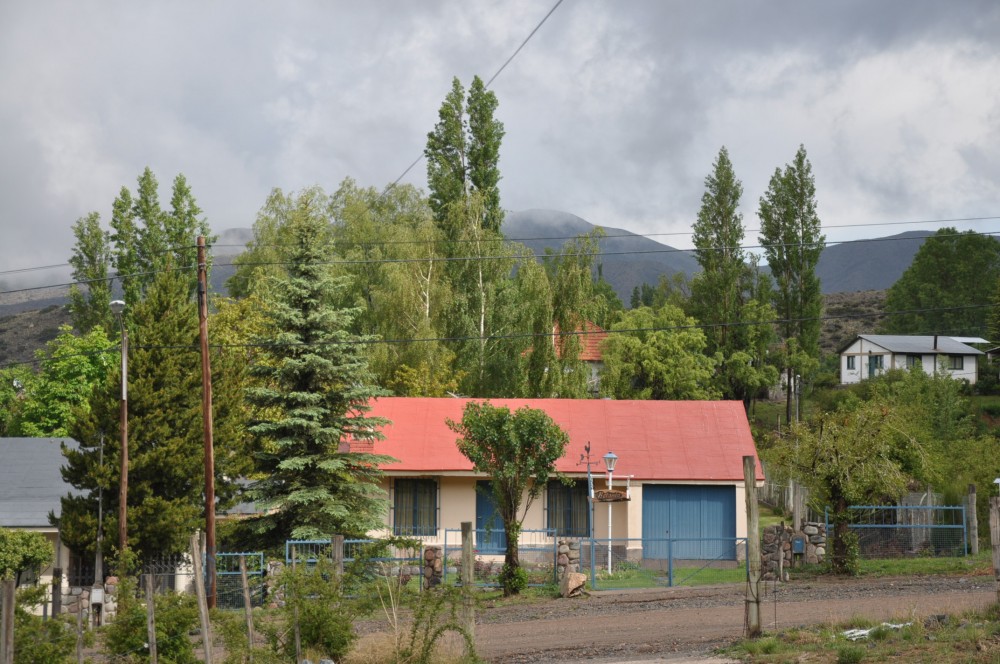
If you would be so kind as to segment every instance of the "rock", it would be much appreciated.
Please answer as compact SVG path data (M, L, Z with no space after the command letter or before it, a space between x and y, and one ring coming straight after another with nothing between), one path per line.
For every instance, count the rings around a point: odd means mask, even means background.
M581 547L579 541L574 540L569 543L569 547L571 551L574 551L579 552Z
M819 533L819 529L815 526L811 525L806 525L803 529L804 534L809 535L816 535Z
M558 553L561 554L568 554L569 550L569 546L566 544L561 544L558 548Z
M825 547L819 546L816 547L815 553L817 557L821 557L825 556Z
M817 556L815 555L811 555L806 557L806 562L809 564L818 564L819 560Z
M557 559L557 564L560 566L566 566L569 562L569 558L567 554L561 553Z
M577 596L583 593L587 578L586 575L578 573L566 573L561 580L560 587L560 593L563 598L568 598Z

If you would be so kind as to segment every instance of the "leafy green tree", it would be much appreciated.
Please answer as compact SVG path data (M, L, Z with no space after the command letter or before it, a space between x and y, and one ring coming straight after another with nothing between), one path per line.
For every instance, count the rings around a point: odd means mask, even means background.
M503 218L498 187L500 177L498 165L500 145L505 132L502 123L493 117L499 102L494 93L487 90L481 79L475 76L466 101L464 87L456 76L453 80L452 86L439 111L439 120L433 131L429 133L425 151L431 208L437 221L445 229L448 241L454 241L462 234L460 228L452 227L451 207L463 203L470 193L478 192L483 203L478 208L477 221L482 229L499 233Z
M234 259L235 271L227 282L227 288L231 296L239 298L247 297L257 289L266 288L270 282L269 277L285 275L283 248L289 243L286 221L295 207L294 196L286 194L279 188L275 188L269 194L264 204L258 212L252 227L253 238L244 252Z
M0 436L7 437L13 437L18 435L18 419L27 394L31 391L32 387L38 376L26 365L14 365L0 370Z
M697 259L702 269L692 282L689 309L704 326L708 354L718 354L721 360L717 374L717 383L725 399L740 399L748 409L752 398L761 390L778 380L775 369L763 362L761 347L766 347L771 335L771 322L775 315L768 303L753 299L756 267L749 263L742 245L744 234L741 215L738 210L743 189L741 183L735 176L727 150L722 147L713 166L713 171L705 180L705 188L693 235Z
M784 170L776 169L770 180L768 189L761 198L758 214L761 221L761 234L759 238L776 285L774 304L780 320L779 332L786 349L783 360L787 386L791 386L795 374L808 375L818 364L818 343L821 324L822 298L820 282L815 270L825 243L817 210L814 175L804 147L800 146L793 160ZM790 420L792 412L792 389L786 389L786 418Z
M643 307L625 312L621 321L610 327L612 332L602 346L605 369L601 379L600 389L603 396L620 399L684 400L689 399L715 399L720 395L712 382L718 360L705 354L705 337L696 320L687 316L677 307L665 305L657 309Z
M32 571L38 572L41 568L51 562L53 555L52 546L42 533L4 528L0 527L0 580L17 579L21 573Z
M787 470L810 490L810 501L819 509L829 505L834 526L831 562L834 573L853 573L856 569L856 552L852 554L848 509L850 505L868 504L903 495L911 477L921 477L926 468L926 456L918 441L908 434L906 424L900 412L891 401L880 398L869 401L844 404L839 411L822 414L815 422L793 426L790 435L778 439L766 455L767 460Z
M76 239L74 250L69 262L73 268L73 279L83 285L74 284L70 290L70 308L75 328L86 333L97 326L103 327L106 331L110 331L112 316L109 305L111 298L111 286L108 273L111 257L108 231L101 229L100 216L96 211L77 220L73 226L73 232Z
M990 308L986 306L992 294L989 289L1000 281L1000 243L994 237L970 231L960 233L954 228L942 228L926 239L915 255L912 263L886 294L886 314L881 329L888 334L953 334L964 335L983 334L987 332Z
M468 402L465 407L461 422L447 421L449 427L461 436L456 442L460 452L472 462L474 470L488 474L494 503L502 521L506 538L505 557L500 579L505 597L517 594L525 585L524 574L519 565L518 541L523 520L532 503L541 493L555 471L555 463L565 452L569 437L544 411L523 407L512 413L505 407L496 407L488 402Z
M262 547L271 547L289 539L316 539L336 533L359 535L380 524L385 499L378 485L381 474L377 464L387 459L370 454L339 451L343 440L367 441L379 438L382 420L367 416L369 399L384 393L374 385L360 344L370 340L350 332L357 309L337 308L333 305L346 283L329 275L329 244L321 241L328 227L309 191L299 197L287 228L291 243L287 276L274 278L268 304L267 349L262 361L250 369L261 383L248 391L248 400L263 416L249 428L255 440L256 477L247 494L262 508L262 513L246 522Z
M597 293L594 277L594 262L599 250L599 240L604 234L603 229L596 229L589 234L580 236L566 243L560 253L547 253L543 260L549 273L552 295L553 325L559 331L554 340L556 355L547 373L548 386L545 392L550 396L564 398L585 398L591 395L588 384L589 372L579 358L584 344L579 332L584 331L586 322L604 321L609 318L608 311L612 306L603 295Z
M58 337L47 344L45 349L35 352L41 366L40 374L31 381L18 410L14 434L29 437L67 437L74 415L84 415L89 408L90 397L95 387L103 383L117 360L107 352L114 346L100 326L95 327L86 335L78 336L67 326L62 326Z

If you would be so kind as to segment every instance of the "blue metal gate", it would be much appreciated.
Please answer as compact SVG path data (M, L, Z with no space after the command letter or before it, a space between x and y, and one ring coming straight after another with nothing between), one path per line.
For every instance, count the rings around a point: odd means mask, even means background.
M642 492L643 554L644 559L677 560L736 560L736 515L734 486L645 485Z

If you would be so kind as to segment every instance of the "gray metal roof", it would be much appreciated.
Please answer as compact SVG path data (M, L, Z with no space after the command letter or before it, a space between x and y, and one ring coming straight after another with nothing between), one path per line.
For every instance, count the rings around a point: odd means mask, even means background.
M858 337L880 346L893 353L922 354L975 355L982 355L982 352L972 347L946 336L937 335L937 344L935 348L935 335L873 335L863 334Z
M61 468L66 462L61 450L61 443L73 448L79 444L71 438L0 438L0 526L22 528L51 528L48 518L50 510L57 516L61 513L60 497L77 491L62 479Z

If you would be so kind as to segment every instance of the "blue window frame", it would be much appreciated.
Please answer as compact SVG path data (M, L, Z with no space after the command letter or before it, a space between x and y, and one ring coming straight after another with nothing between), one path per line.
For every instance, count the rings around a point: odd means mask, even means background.
M406 536L433 536L437 534L437 482L432 479L397 479L394 483L393 506L394 510L393 529L394 534Z
M566 485L559 481L550 481L547 486L547 528L555 530L558 536L579 537L588 537L588 517L589 505L586 481L577 481L570 485Z

